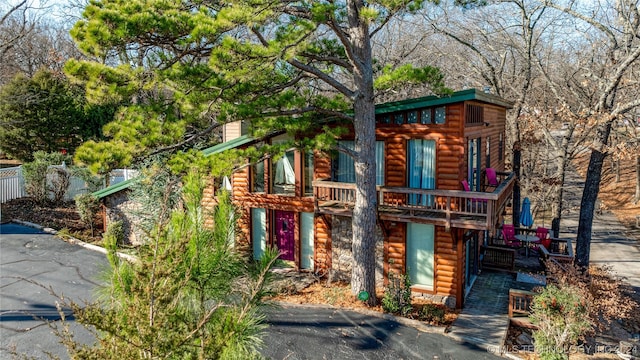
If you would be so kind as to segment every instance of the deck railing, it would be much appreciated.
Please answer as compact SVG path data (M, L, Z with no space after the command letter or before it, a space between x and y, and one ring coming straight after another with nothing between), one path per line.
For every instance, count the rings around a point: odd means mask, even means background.
M452 219L472 218L477 222L484 223L483 228L490 229L496 222L505 204L510 198L515 180L512 174L505 178L499 186L492 192L469 192L458 190L436 190L381 186L377 188L379 210L381 213L399 211L404 211L412 216L433 217L445 218L447 226L451 224ZM315 199L317 208L324 208L337 207L348 208L355 205L356 184L320 180L313 182Z

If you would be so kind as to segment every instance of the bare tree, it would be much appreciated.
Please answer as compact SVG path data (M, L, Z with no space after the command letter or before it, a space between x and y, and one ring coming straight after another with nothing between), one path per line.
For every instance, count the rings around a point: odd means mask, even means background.
M15 75L22 73L31 78L39 69L44 68L57 72L62 72L62 67L69 58L82 56L69 36L67 28L71 23L49 17L52 7L40 1L37 6L32 1L24 0L7 9L0 19L0 85L7 84Z
M633 71L640 60L640 12L637 2L632 0L616 0L591 3L579 2L572 2L570 8L553 3L546 4L569 16L570 22L585 35L581 37L569 37L555 47L577 51L564 61L572 71L562 84L549 82L557 90L561 84L565 91L554 92L559 104L564 104L567 111L582 119L587 127L593 130L593 137L589 147L591 152L580 209L576 254L576 261L581 266L588 266L589 262L591 234L596 201L599 193L603 163L610 150L609 143L612 126L626 114L640 107L640 97L638 97L637 75Z

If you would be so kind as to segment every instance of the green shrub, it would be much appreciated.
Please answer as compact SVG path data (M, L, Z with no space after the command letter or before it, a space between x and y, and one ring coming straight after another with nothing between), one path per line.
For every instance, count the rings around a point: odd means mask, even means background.
M53 165L60 165L64 162L72 161L68 155L64 155L60 153L48 153L41 151L33 153L34 161L25 164L22 166L26 192L39 204L46 204L49 200L49 192L53 193L53 200L55 204L63 199L69 184L69 172L64 169L58 168L48 169ZM47 181L47 174L51 174L51 180Z
M440 306L436 304L425 304L422 308L419 315L421 320L432 323L437 324L444 323L446 313L445 309Z
M75 197L76 208L79 214L81 221L90 227L92 236L94 236L94 219L100 208L100 201L91 194L82 194Z
M395 275L393 272L389 272L389 281L388 285L385 289L385 292L382 301L382 307L385 312L395 314L399 314L403 316L407 315L412 310L411 297L411 283L408 274Z
M112 246L114 250L120 245L124 244L125 240L124 225L123 221L119 220L117 221L110 222L103 236L106 246Z
M539 327L533 334L536 350L540 354L540 358L544 360L561 360L568 359L568 351L570 346L575 344L585 333L592 329L588 316L587 302L580 294L579 289L571 286L566 286L561 289L553 285L548 285L541 293L535 296L531 307L532 311L531 321Z

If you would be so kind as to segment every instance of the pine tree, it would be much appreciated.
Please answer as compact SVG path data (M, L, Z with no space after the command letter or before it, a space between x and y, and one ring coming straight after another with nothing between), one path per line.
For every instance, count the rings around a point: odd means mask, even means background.
M137 260L130 263L116 256L116 236L107 236L105 240L110 268L106 275L107 282L98 301L87 306L71 303L75 318L93 332L99 341L94 345L77 344L70 333L60 330L72 358L80 359L232 359L257 357L261 341L261 333L264 329L263 298L267 293L265 288L270 278L269 270L278 255L271 249L259 263L249 263L234 249L232 238L234 219L234 209L226 192L219 193L219 203L213 214L206 214L201 206L203 183L199 175L185 178L181 194L182 206L171 207L166 204L155 205L160 209L146 244L137 250ZM213 228L204 227L205 216L213 216L216 220Z

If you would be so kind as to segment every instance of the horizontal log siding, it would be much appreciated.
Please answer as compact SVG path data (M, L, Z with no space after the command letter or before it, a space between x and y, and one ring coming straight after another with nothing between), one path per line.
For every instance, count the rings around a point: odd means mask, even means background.
M330 270L332 265L331 262L332 257L331 248L331 236L330 217L327 215L316 215L314 219L314 236L315 242L314 247L315 271L321 273L325 273Z
M466 177L465 144L466 140L462 136L464 125L464 103L447 106L445 124L424 124L385 125L379 124L377 130L377 140L385 140L385 186L407 186L407 141L411 139L428 139L436 141L436 150L437 188L444 190L461 190L461 180ZM434 293L438 295L462 297L464 295L456 293L458 279L458 257L457 250L454 246L451 233L445 231L444 227L437 226L435 230L434 291L412 289L416 292ZM389 235L385 243L385 254L384 261L386 282L389 271L406 271L406 223L386 221L385 225Z
M249 166L233 174L233 200L236 205L245 208L264 208L274 210L301 212L314 212L314 205L312 197L304 197L288 196L260 193L254 193L250 192L249 173Z
M213 178L209 178L206 186L203 191L203 196L201 201L201 205L204 211L204 223L205 227L209 228L213 228L213 211L217 203L215 196L215 188L213 182Z
M328 155L324 155L316 152L314 156L314 180L327 179L331 179L331 159Z
M238 248L251 253L251 235L250 231L251 227L250 214L250 208L241 206L243 205L235 200L243 197L248 193L249 183L249 167L244 168L244 169L234 172L232 176L233 192L233 203L239 207L240 215L237 226L236 241Z
M389 271L394 271L397 273L404 273L406 265L406 223L392 222L385 222L385 226L388 232L389 236L385 238L384 249L384 263L385 285L387 282Z
M316 215L314 219L314 246L315 270L324 273L331 269L332 264L331 263L332 256L331 249L331 237L330 216L326 215ZM314 156L314 179L331 179L331 158L327 155L316 152Z
M471 139L480 137L482 139L481 156L482 168L492 167L498 171L504 171L504 167L506 151L505 147L506 143L504 134L506 123L506 109L497 106L473 102L469 102L469 104L482 106L484 113L484 121L490 125L488 126L472 124L464 128L464 137ZM491 163L489 167L485 162L486 156L486 140L489 136L491 142L490 149L490 157ZM501 161L499 158L499 143L500 133L503 137L503 157ZM464 163L466 167L466 157Z
M462 269L458 269L458 262L459 258L463 254L458 254L452 238L453 232L446 232L444 227L435 227L436 234L434 267L435 277L434 289L436 294L441 295L453 295L457 297L464 294L456 294L458 276L457 271L462 271Z

